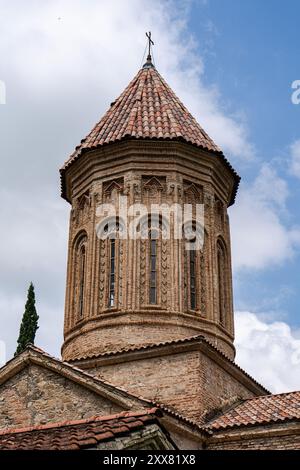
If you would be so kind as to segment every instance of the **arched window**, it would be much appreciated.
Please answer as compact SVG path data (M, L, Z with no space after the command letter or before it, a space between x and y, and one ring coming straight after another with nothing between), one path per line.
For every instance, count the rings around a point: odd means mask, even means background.
M112 308L115 304L115 284L116 278L115 280L116 272L116 243L115 238L111 238L109 242L110 242L109 253L110 253L109 268L109 293L108 306Z
M108 220L103 220L97 229L97 236L103 241L105 248L105 252L107 271L107 279L106 288L107 296L105 301L108 308L116 307L120 299L120 293L117 289L121 289L119 264L120 262L120 246L124 225L122 220L118 217L113 217Z
M183 227L183 239L185 267L185 300L187 309L192 310L200 310L201 307L202 297L201 287L206 281L200 277L203 277L202 267L203 259L204 231L203 226L194 220L186 221Z
M168 229L165 227L163 227L163 219L161 215L155 213L148 216L148 230L149 252L149 304L154 305L160 303L161 299L158 299L162 296L159 292L158 277L163 275L159 268L161 265L161 249L163 234Z
M87 237L85 233L81 233L77 238L74 245L74 274L73 281L74 303L74 311L77 318L79 320L83 318L84 314L86 287L85 283L86 273L87 242Z
M197 306L196 295L197 297L196 287L197 283L196 272L197 272L196 267L196 253L194 249L193 249L189 251L189 267L190 287L190 309L195 310Z
M80 249L79 274L79 315L80 319L83 316L84 298L85 276L86 254L86 250L85 245L82 245Z
M149 265L150 269L149 276L149 304L157 304L157 258L158 246L159 230L155 227L150 227L149 232L149 244L150 248L149 255Z
M218 301L219 317L219 321L224 327L226 322L226 254L225 247L222 241L218 239L217 246L217 265L218 287Z
M144 245L145 259L145 273L140 275L149 281L147 281L148 286L146 290L148 292L146 295L146 304L155 305L160 303L159 280L159 270L161 254L161 232L162 222L160 214L150 214L152 215L143 216L140 221L137 228L141 235L141 240Z
M168 221L163 215L157 212L152 212L154 213L141 215L136 227L136 231L140 240L140 252L139 291L141 304L147 306L154 305L166 307L168 298L168 268L168 236L170 229Z

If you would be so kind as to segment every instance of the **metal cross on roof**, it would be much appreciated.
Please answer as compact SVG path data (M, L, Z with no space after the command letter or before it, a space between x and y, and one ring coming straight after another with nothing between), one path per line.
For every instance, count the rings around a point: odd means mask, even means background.
M151 38L151 33L150 30L148 34L146 31L146 36L148 39L148 55L147 59L150 59L151 61L151 45L154 45L154 43L152 39Z

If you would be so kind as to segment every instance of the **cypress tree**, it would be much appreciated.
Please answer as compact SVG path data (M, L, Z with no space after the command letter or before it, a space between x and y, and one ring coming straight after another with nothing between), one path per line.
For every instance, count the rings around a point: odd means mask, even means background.
M28 344L34 344L35 337L38 327L38 323L39 317L36 310L35 303L35 297L34 286L31 281L28 291L27 300L20 328L19 337L17 343L17 348L15 354L16 355L20 353L25 349Z

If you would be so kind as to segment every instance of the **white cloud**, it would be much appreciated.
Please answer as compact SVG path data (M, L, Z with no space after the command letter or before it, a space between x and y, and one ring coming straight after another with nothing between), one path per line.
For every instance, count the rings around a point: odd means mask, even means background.
M300 178L300 140L296 140L290 147L291 160L290 161L290 173L295 176L295 177Z
M241 165L253 159L255 155L255 150L253 144L249 141L247 127L241 118L237 119L228 112L222 109L220 91L215 87L204 87L201 81L201 74L195 69L191 68L186 70L176 70L175 73L171 70L167 71L165 75L168 79L169 83L188 108L205 130L215 141L229 157L232 163L238 162Z
M261 320L256 314L244 311L242 312L236 312L235 318L236 322L236 338L235 345L237 349L237 353L236 360L239 365L272 392L278 393L300 389L300 341L287 323L283 322L274 322L268 323Z
M9 357L14 351L29 282L35 282L40 324L37 341L40 346L58 355L61 338L64 305L68 203L59 200L59 188L58 169L74 148L138 71L145 46L145 31L151 29L155 43L154 51L157 68L220 146L233 157L240 160L252 157L253 149L248 139L246 125L223 108L221 92L215 87L208 88L203 82L204 66L196 43L187 30L189 1L180 3L140 0L100 0L88 0L14 1L0 0L1 18L1 37L0 48L2 80L6 82L7 104L1 107L0 124L1 133L0 146L1 172L0 176L2 236L0 248L0 306L1 324L0 339L6 342Z
M189 2L183 2L181 8L178 2L168 2L137 0L126 2L122 0L90 0L87 4L84 0L36 2L32 0L27 2L16 2L1 1L3 21L2 40L0 46L0 53L5 69L26 91L43 98L44 94L56 100L57 112L63 105L61 94L74 98L80 106L86 107L82 100L87 100L91 94L97 106L97 118L134 75L140 66L141 54L145 46L145 30L151 28L155 42L154 51L156 63L158 68L207 131L225 151L235 158L247 159L253 157L253 147L248 139L246 125L229 110L223 109L221 95L216 87L208 87L203 84L204 65L198 51L198 45L187 31L188 8ZM9 90L10 86L8 78L7 85ZM79 89L83 95L78 96Z
M285 209L286 202L288 197L288 189L287 182L277 175L276 171L269 164L264 164L261 168L259 173L256 178L253 185L253 191L256 195L256 198L272 207L281 209Z
M1 246L0 257L1 261L0 280L0 313L1 317L0 340L6 344L7 357L11 356L14 352L19 331L20 322L23 314L27 291L30 281L34 282L37 301L37 309L40 316L40 327L37 337L37 341L50 352L57 354L61 340L63 325L63 311L67 246L68 206L58 199L54 204L45 191L42 198L35 194L29 195L23 194L21 201L19 194L14 194L5 190L0 191L2 221L6 221L1 233Z
M233 260L234 269L249 268L260 269L275 265L292 258L300 241L300 227L289 227L287 220L286 202L288 195L287 182L277 175L274 169L265 164L252 184L247 187L241 187L237 201L231 210L231 225Z
M0 367L1 367L5 364L7 359L6 352L6 347L4 342L0 340Z

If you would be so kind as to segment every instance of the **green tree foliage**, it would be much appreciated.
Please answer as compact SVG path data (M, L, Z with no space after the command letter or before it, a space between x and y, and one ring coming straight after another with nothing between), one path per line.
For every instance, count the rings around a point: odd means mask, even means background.
M39 317L36 310L35 303L35 296L34 287L31 281L28 291L27 300L20 328L19 337L17 343L17 348L15 354L16 355L20 353L25 349L28 344L34 344L37 328L38 330L38 323Z

